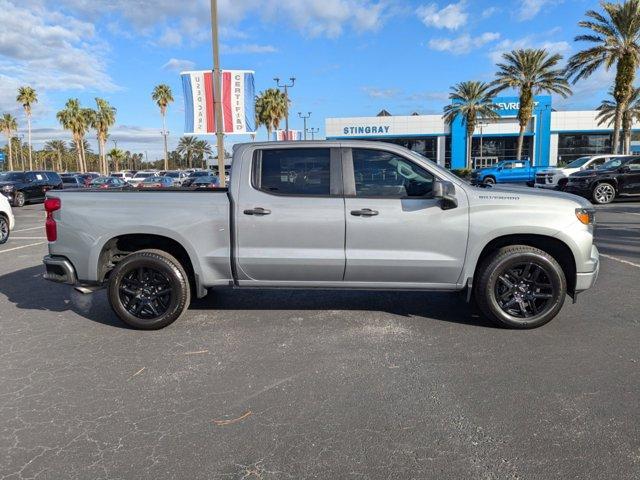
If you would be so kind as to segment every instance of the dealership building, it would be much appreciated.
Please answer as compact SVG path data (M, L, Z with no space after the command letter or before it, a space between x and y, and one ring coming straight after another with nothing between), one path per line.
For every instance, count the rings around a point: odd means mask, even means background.
M383 110L375 117L328 118L325 121L326 138L334 140L347 139L362 139L383 141L399 144L418 152L448 168L456 169L465 168L466 148L466 128L460 117L449 126L440 115L426 115L394 116ZM526 129L523 147L523 157L531 160L534 166L550 166L567 163L581 156L611 152L612 125L598 125L597 111L557 111L552 107L552 96L537 96L532 119ZM502 160L515 159L519 125L517 117L519 102L518 97L501 97L494 100L499 118L485 119L477 126L472 139L472 157L476 167L486 166ZM640 129L640 125L634 124L634 128Z

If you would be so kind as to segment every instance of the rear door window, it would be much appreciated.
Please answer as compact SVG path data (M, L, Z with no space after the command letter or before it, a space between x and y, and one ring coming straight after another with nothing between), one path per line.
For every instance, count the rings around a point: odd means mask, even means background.
M331 192L331 150L327 148L289 148L287 149L265 149L257 152L254 162L253 179L254 187L266 192L279 195L308 196L329 196Z

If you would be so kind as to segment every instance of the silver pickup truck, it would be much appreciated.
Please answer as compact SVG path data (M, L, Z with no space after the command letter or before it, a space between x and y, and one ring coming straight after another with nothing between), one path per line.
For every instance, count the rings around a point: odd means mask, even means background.
M201 191L175 189L135 191L50 191L45 204L49 254L44 259L46 279L73 285L84 293L107 285L109 301L115 313L130 326L143 329L159 329L175 321L188 307L191 296L202 297L211 289L229 287L413 290L465 292L467 300L474 298L483 313L500 325L515 328L533 328L549 322L561 309L567 294L573 297L594 285L599 271L599 254L593 243L594 213L588 201L568 194L520 188L474 187L419 154L395 145L358 141L319 141L238 144L234 151L229 189Z

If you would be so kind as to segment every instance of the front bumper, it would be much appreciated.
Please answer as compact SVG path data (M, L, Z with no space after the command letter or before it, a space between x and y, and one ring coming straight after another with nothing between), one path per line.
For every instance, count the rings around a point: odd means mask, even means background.
M9 203L13 205L14 199L15 190L11 190L13 191L0 191L0 193L6 197L8 199Z
M567 184L562 191L573 194L589 199L591 198L591 189L586 185Z
M44 278L54 282L75 285L78 283L76 273L74 268L70 261L64 257L48 255L44 257L43 261L45 268Z
M599 252L596 246L594 244L592 247L590 263L594 265L594 269L590 272L581 272L576 274L576 282L575 291L578 292L584 291L594 286L597 280L599 273L600 265L599 256Z

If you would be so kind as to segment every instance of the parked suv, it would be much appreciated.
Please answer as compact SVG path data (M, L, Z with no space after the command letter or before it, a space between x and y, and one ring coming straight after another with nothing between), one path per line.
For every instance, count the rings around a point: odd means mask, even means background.
M0 191L9 201L15 207L21 207L28 202L44 201L45 196L47 191L62 189L63 185L62 179L56 172L34 171L21 172L17 171L11 171L0 175Z
M599 168L606 162L614 158L627 156L614 155L610 154L608 155L598 155L581 157L575 160L563 167L557 168L545 168L537 173L535 179L535 187L540 188L562 190L566 185L570 175L577 172L591 170Z
M621 156L613 158L606 162L598 169L579 172L570 175L564 191L576 194L591 200L598 204L609 204L616 198L621 196L628 197L636 196L640 198L640 156L630 157Z

